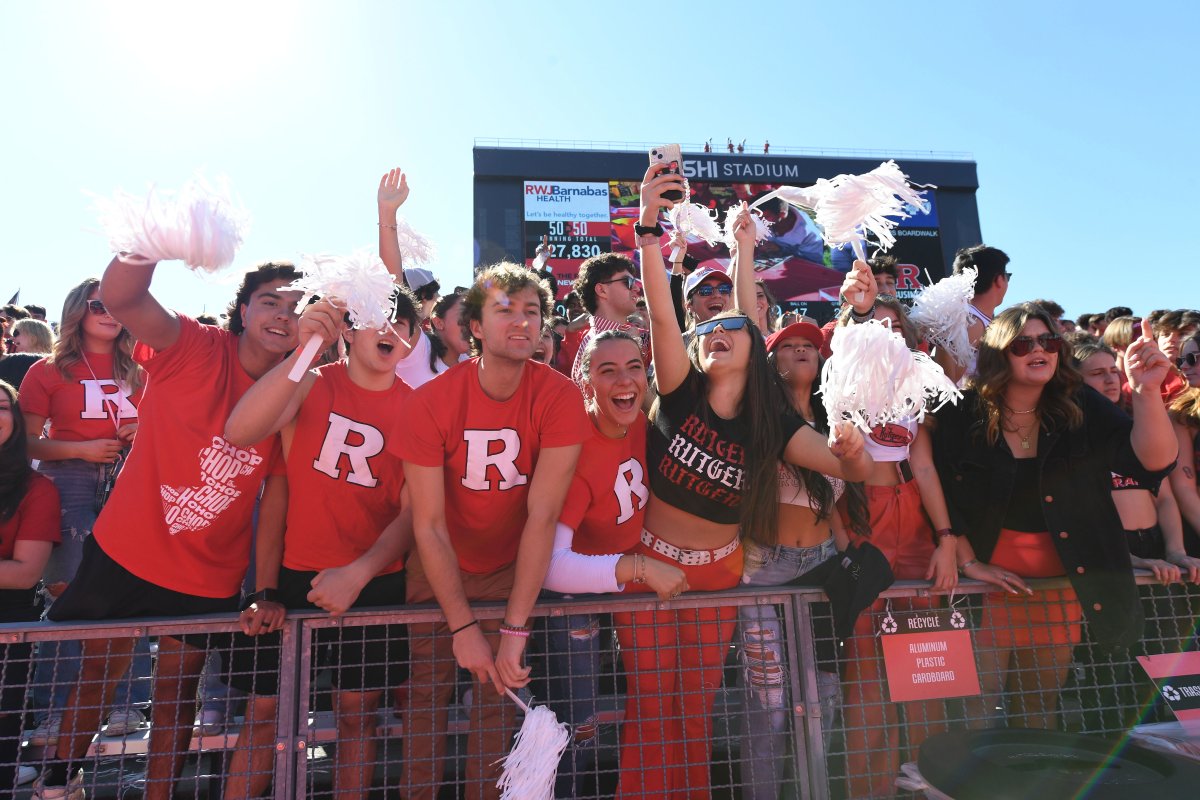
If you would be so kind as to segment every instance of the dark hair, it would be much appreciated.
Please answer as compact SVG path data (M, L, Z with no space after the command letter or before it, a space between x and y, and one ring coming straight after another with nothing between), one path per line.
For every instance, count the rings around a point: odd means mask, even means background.
M1040 320L1051 332L1056 330L1054 321L1039 304L1022 303L1007 309L996 317L987 328L979 344L976 376L971 381L978 394L978 402L984 414L987 443L994 445L1000 437L1005 391L1012 374L1006 351L1029 321L1035 319ZM1058 427L1070 430L1078 429L1083 423L1083 414L1074 396L1082 383L1082 378L1068 353L1060 352L1055 373L1042 390L1037 407L1041 414L1041 426L1052 430Z
M750 349L745 386L739 416L745 423L747 433L745 449L744 482L739 509L742 534L772 547L778 540L778 492L777 467L783 432L780 420L783 407L776 377L768 365L764 339L752 317L739 310L731 310L715 315L712 320L731 317L747 317ZM686 346L692 368L687 379L689 394L702 397L707 396L708 378L700 365L700 336L692 336ZM702 402L700 414L705 424L711 424L709 404ZM656 418L661 398L652 406L651 419Z
M12 431L7 441L0 443L0 521L8 521L16 512L28 489L28 485L33 473L28 456L25 421L18 403L18 391L6 382L0 380L0 390L10 401L13 420Z
M391 317L393 322L407 322L410 327L410 333L421 327L421 317L419 311L419 302L414 292L406 287L398 285L392 298L393 310Z
M6 304L0 308L0 314L10 319L15 320L27 318L31 316L25 308L15 304Z
M607 282L619 273L627 271L636 277L638 273L634 262L627 257L619 254L607 253L586 259L580 266L577 278L572 285L573 290L580 298L586 310L594 315L597 309L597 300L595 288L598 284Z
M430 315L431 319L444 319L447 313L459 302L464 298L468 290L463 287L456 287L451 293L440 296L433 306ZM449 349L435 326L431 325L426 333L431 344L429 362L430 369L435 372L437 361L445 357Z
M433 299L438 297L440 290L440 283L435 279L415 290L410 290L418 302L422 302Z
M881 252L877 252L868 260L873 274L886 274L898 280L898 268L897 270L898 259L894 256Z
M1132 309L1128 307L1119 306L1108 309L1104 315L1105 322L1110 322L1120 317L1132 317L1133 313Z
M541 319L546 320L552 313L552 298L545 285L540 279L537 273L523 266L508 262L500 262L481 271L463 299L463 312L460 316L464 337L470 344L471 354L476 356L482 354L481 343L471 332L470 327L471 322L482 322L482 311L490 289L496 289L507 295L530 288L534 289L538 294L541 308Z
M1092 313L1084 313L1075 319L1076 325L1079 329L1087 329L1091 323Z
M1152 330L1155 337L1159 337L1183 330L1195 324L1195 322L1189 319L1190 313L1184 309L1165 311L1152 322Z
M292 262L281 261L279 262L265 262L246 272L233 301L228 308L226 323L228 330L235 335L239 335L245 330L241 312L241 307L249 302L250 298L256 290L265 284L279 280L295 280L302 275Z
M1053 300L1039 299L1032 302L1042 306L1056 321L1062 319L1065 313L1063 307Z
M195 317L195 321L203 325L216 326L219 324L218 318L211 314L201 314Z
M962 274L967 268L972 267L978 271L974 286L974 295L979 295L991 289L996 279L1004 274L1010 259L1004 252L996 248L980 244L960 249L956 254L953 263L953 274Z
M28 304L24 308L31 316L45 318L46 314L46 308L40 305Z

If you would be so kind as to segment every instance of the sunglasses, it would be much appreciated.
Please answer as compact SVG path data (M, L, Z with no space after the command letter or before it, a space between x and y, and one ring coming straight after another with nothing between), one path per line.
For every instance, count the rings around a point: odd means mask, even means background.
M1013 276L1013 273L1007 271L1003 273L1005 278L1010 281Z
M705 336L715 331L718 327L727 332L738 330L747 326L750 321L748 317L742 316L720 318L698 323L693 330L696 336Z
M704 297L709 297L716 293L723 295L731 295L732 291L732 286L728 284L723 283L719 284L708 284L702 285L692 293Z
M627 289L632 291L639 281L631 275L626 275L622 277L609 281L599 282L606 285L617 283L624 283Z
M1193 352L1177 358L1175 360L1177 368L1182 369L1185 367L1196 367L1199 362L1200 364L1200 352Z
M108 313L106 308L102 301L96 299L88 301L87 306L90 313L94 315L105 315Z
M1047 354L1055 354L1061 351L1063 340L1060 335L1052 333L1044 333L1036 337L1026 336L1017 336L1008 347L1009 352L1014 356L1021 357L1028 355L1033 351L1035 343L1043 349Z

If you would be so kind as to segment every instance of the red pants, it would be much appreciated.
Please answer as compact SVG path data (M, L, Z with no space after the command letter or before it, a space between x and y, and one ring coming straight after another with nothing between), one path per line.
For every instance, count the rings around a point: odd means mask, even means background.
M894 793L893 783L900 766L899 731L895 706L887 701L886 674L875 631L879 616L890 601L880 599L857 619L853 635L845 641L844 715L847 729L847 775L849 797L891 797ZM923 580L935 549L932 529L924 512L916 480L893 486L866 486L872 534L868 540L850 533L854 541L868 541L883 552L898 580ZM915 754L917 747L929 733L940 731L945 713L940 701L905 704L909 727L908 738L911 751ZM940 598L898 598L890 600L893 611L910 611L940 606Z
M628 681L628 695L622 734L618 798L684 798L700 800L710 798L711 720L716 693L721 684L724 663L735 629L737 614L736 607L617 613L613 615ZM716 562L699 566L681 566L639 543L633 551L684 569L690 590L708 591L735 587L741 579L743 564L742 548ZM632 591L648 591L647 587L630 585Z

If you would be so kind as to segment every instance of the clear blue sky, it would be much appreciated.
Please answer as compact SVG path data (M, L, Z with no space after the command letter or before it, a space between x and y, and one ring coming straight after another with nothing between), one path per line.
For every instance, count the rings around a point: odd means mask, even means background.
M55 319L67 288L104 267L110 257L86 192L143 191L149 182L175 187L197 170L229 177L255 221L236 265L308 252L344 252L376 241L374 194L381 173L395 164L406 169L414 192L402 212L441 248L436 270L446 286L467 281L472 263L472 147L474 136L692 142L729 136L777 145L972 152L980 167L979 207L984 238L1013 256L1011 300L1053 297L1072 315L1125 303L1137 311L1200 304L1192 235L1200 218L1197 117L1200 13L1195 2L1138 2L720 3L237 2L4 2L0 7L0 72L3 76L0 302L20 287L22 301L46 304ZM200 280L177 263L159 269L154 290L166 304L190 313L222 308L233 289Z

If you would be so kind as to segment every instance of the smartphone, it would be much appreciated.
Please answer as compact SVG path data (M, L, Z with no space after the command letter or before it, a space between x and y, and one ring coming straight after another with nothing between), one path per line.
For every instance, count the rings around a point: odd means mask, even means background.
M682 159L680 146L674 143L653 148L649 151L650 165L666 164L669 168L664 172L677 175L681 174ZM679 190L671 190L663 193L664 199L674 202L683 201L683 192Z

